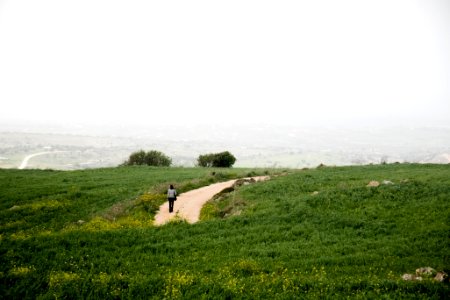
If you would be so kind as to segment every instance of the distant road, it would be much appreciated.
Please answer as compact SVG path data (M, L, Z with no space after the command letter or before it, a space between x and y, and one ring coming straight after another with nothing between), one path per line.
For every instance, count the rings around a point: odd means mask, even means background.
M56 153L67 152L65 151L49 151L45 152L41 152L29 155L24 158L21 164L18 168L19 169L25 169L27 166L30 159L36 156L44 155L47 154Z

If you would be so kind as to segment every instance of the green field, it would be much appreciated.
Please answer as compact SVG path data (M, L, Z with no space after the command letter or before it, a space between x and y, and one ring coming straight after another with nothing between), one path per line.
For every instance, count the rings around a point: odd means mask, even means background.
M164 191L171 182L182 192L217 181L257 174L277 174L274 170L175 168L127 167L64 172L47 170L0 170L0 298L11 299L215 299L285 299L302 298L444 299L450 296L449 282L440 283L426 277L421 281L402 281L403 273L414 273L417 268L430 266L439 271L450 272L450 165L391 164L355 167L328 167L306 170L289 170L281 176L273 176L270 181L246 185L213 200L204 207L201 222L192 225L179 221L160 227L152 227L152 219L158 206L164 201ZM366 187L370 180L393 182L375 187Z

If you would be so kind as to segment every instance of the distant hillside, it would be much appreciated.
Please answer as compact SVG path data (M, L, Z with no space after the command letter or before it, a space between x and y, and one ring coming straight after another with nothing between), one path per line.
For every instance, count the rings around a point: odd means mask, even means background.
M445 299L450 293L449 283L434 280L437 271L449 274L450 190L450 165L385 164L381 165L345 167L325 167L303 170L227 169L126 167L63 172L46 170L0 170L0 298L145 299L316 299L320 298L399 299ZM202 213L204 220L191 226L180 220L161 227L153 227L152 220L155 210L165 199L165 190L170 182L181 192L229 178L266 173L273 176L271 180L242 186L210 201ZM422 280L406 281L401 277L407 273L414 275L420 267L432 267L431 274L420 274Z
M63 131L52 128L48 129L59 133L47 133L28 130L10 132L0 132L0 168L18 168L26 156L47 151L64 151L57 153L32 157L27 168L68 170L117 166L128 158L129 154L140 149L154 149L164 152L172 158L175 165L189 167L193 167L199 154L220 152L227 150L237 157L236 167L290 167L294 168L315 167L321 164L330 165L361 165L384 162L437 163L450 163L450 129L440 128L326 128L304 128L284 126L270 126L266 125L242 127L224 125L207 127L164 127L127 129L119 128L103 128L99 131L94 129L89 133L89 128Z

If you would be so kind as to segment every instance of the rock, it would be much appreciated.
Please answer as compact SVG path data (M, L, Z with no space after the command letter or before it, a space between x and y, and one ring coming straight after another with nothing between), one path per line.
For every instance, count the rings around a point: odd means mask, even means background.
M432 275L436 273L436 270L430 267L422 267L417 269L416 270L416 275Z
M377 187L381 184L377 181L370 181L367 186L368 187Z
M402 277L403 280L408 281L421 281L422 279L422 277L413 275L414 274L403 274Z
M415 277L411 274L403 274L402 277L402 279L406 281L410 281L414 279L412 278Z
M388 180L383 180L383 182L381 182L385 185L389 185L393 184L393 182Z
M256 182L257 181L253 178L242 178L237 180L236 180L234 184L232 185L235 187L239 187L243 185L248 185Z
M447 280L448 276L448 274L444 272L437 272L436 276L434 278L436 281L443 282Z

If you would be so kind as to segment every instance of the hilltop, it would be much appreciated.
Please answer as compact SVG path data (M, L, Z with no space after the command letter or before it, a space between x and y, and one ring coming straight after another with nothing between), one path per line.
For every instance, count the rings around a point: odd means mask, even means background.
M432 276L423 276L421 281L404 281L401 276L422 267L429 267L449 273L449 266L450 165L387 164L383 165L340 167L328 167L300 170L230 169L125 167L63 172L47 170L0 170L0 293L2 298L101 298L144 299L179 298L190 299L209 298L348 298L445 298L450 293L448 282L436 282ZM202 211L202 221L192 225L179 220L160 227L153 227L153 217L160 204L165 201L164 192L168 183L174 183L183 192L211 183L239 177L270 174L275 175L282 172L284 176L272 176L271 180L242 186L221 195L208 203ZM380 182L378 186L368 187L370 181Z

